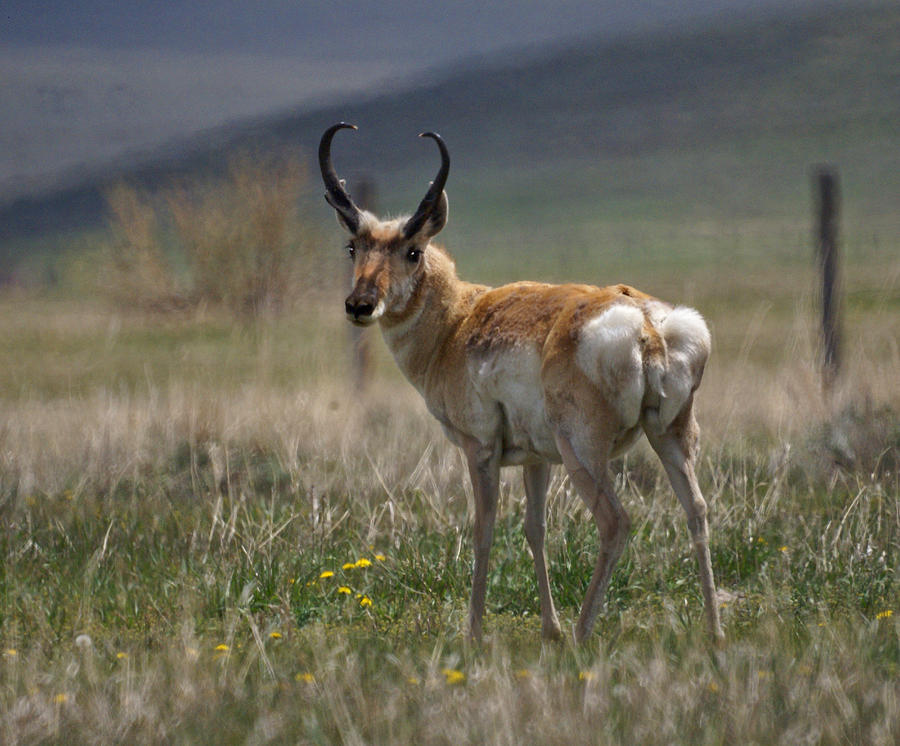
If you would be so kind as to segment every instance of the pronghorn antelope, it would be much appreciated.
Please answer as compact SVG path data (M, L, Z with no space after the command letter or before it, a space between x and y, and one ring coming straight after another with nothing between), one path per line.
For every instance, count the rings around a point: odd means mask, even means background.
M666 304L625 284L606 287L519 282L494 288L459 280L452 257L430 241L447 222L448 202L444 188L449 170L449 153L441 137L429 131L419 136L434 139L442 157L439 170L414 215L384 221L355 205L332 165L331 144L336 131L353 126L341 122L327 129L320 140L319 160L328 202L350 236L347 250L354 263L353 288L344 305L350 321L361 326L378 322L396 362L466 459L474 491L474 563L468 634L475 640L481 637L488 563L495 521L500 466L522 465L526 495L525 534L534 558L544 637L559 638L560 628L549 585L544 547L546 495L550 464L562 462L577 492L592 513L601 537L601 548L574 632L577 642L590 635L614 567L624 549L631 521L617 496L606 463L632 446L643 431L661 460L686 514L699 565L708 626L714 637L722 638L708 543L706 506L693 471L699 432L692 405L710 349L710 335L703 319L694 309Z

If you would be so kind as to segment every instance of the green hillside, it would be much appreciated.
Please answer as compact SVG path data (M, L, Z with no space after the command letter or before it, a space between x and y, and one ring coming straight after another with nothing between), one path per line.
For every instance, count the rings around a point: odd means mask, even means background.
M775 220L779 244L805 242L795 228L809 213L809 169L814 163L833 162L841 168L849 224L865 225L868 235L897 235L900 186L900 8L893 3L850 4L840 12L719 24L687 32L629 37L615 42L589 41L516 59L487 59L414 88L312 112L305 111L215 134L187 145L179 156L114 173L68 192L0 209L0 242L7 257L26 245L33 249L47 243L46 234L97 225L102 214L102 194L108 183L123 178L156 188L185 173L217 171L233 150L299 147L311 155L324 126L341 119L359 123L361 132L339 136L335 148L336 165L351 185L363 176L377 180L380 206L393 212L411 209L436 165L436 154L413 135L425 129L440 130L450 147L454 165L448 187L453 213L446 240L462 256L512 242L532 251L597 243L640 245L654 257L664 241L677 258L680 243L697 244L693 231L682 235L677 227L713 221L718 243L703 255L720 251L721 225ZM313 179L309 195L312 214L322 214L318 183ZM660 223L669 226L660 233L646 226Z

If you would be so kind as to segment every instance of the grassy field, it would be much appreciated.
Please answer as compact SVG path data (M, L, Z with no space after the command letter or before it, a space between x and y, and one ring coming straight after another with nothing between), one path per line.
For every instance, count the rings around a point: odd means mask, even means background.
M717 650L704 637L699 585L684 517L657 464L641 447L617 465L617 484L635 526L591 644L542 644L533 569L522 529L523 491L518 471L504 471L483 646L473 648L463 639L470 569L469 490L463 463L377 344L375 376L367 393L353 389L339 283L320 283L277 320L238 323L214 310L159 315L113 310L101 300L73 293L0 297L0 552L0 741L9 742L386 742L893 743L900 737L900 433L899 266L887 232L847 236L853 260L845 269L847 372L831 403L823 402L817 379L813 278L809 267L764 248L803 240L800 226L778 222L690 225L642 222L612 228L607 243L694 245L693 253L663 263L560 250L568 265L532 257L529 277L587 274L597 283L625 279L662 296L691 302L709 317L716 346L698 402L704 441L699 472L710 507L713 563L720 586L727 643ZM575 618L599 546L591 522L561 471L556 471L550 488L548 546L555 599L567 630ZM467 253L460 263L469 278L512 274L517 262ZM756 256L729 267L709 260L706 246L761 245Z
M634 526L594 637L586 646L541 643L537 591L523 529L524 497L519 472L504 470L482 646L464 641L471 554L470 488L463 464L371 332L375 371L366 392L356 389L343 306L341 240L316 180L291 182L289 245L303 238L302 265L274 273L289 286L280 315L236 320L183 279L196 269L174 213L135 237L154 261L178 256L174 274L158 273L173 302L148 303L133 264L97 283L110 239L97 224L79 236L19 237L4 256L43 255L31 268L37 287L0 296L0 742L247 743L896 743L900 738L900 246L895 92L900 14L888 3L871 3L873 11L822 16L817 20L576 46L552 57L451 76L428 88L284 121L276 134L310 153L323 126L344 117L363 126L334 149L339 172L353 184L364 165L379 172L382 209L411 209L421 197L437 157L412 135L439 123L454 156L447 241L464 278L495 283L524 278L629 285L700 309L713 331L713 353L696 403L703 436L698 475L710 508L711 547L727 640L717 649L705 637L696 567L683 514L656 460L643 445L615 465L616 483ZM809 166L826 159L839 163L845 204L841 222L844 373L829 398L820 389L809 202ZM551 480L547 536L551 583L564 629L571 630L598 551L596 531L561 470ZM253 203L241 195L235 203L176 198L174 206L196 205L202 253L228 243L239 272L250 219L233 206Z

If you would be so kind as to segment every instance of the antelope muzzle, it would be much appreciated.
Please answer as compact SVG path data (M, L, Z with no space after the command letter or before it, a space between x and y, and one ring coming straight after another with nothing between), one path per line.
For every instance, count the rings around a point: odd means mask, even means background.
M345 308L348 319L353 323L359 325L367 325L373 323L381 314L383 303L379 301L375 286L364 287L357 286L345 301Z

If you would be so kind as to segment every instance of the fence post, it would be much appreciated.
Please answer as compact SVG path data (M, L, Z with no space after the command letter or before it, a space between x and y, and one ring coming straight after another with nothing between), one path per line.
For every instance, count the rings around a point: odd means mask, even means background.
M362 394L367 390L371 378L372 367L371 335L368 328L350 326L350 341L353 364L353 378L356 391ZM363 177L355 187L355 200L361 209L376 213L376 189L373 181ZM350 271L352 279L352 263Z
M814 190L816 205L816 247L818 263L821 275L822 333L823 348L822 369L823 387L826 392L830 392L840 372L841 365L840 342L840 309L838 263L838 222L840 202L839 180L837 170L830 166L817 166L814 171Z

